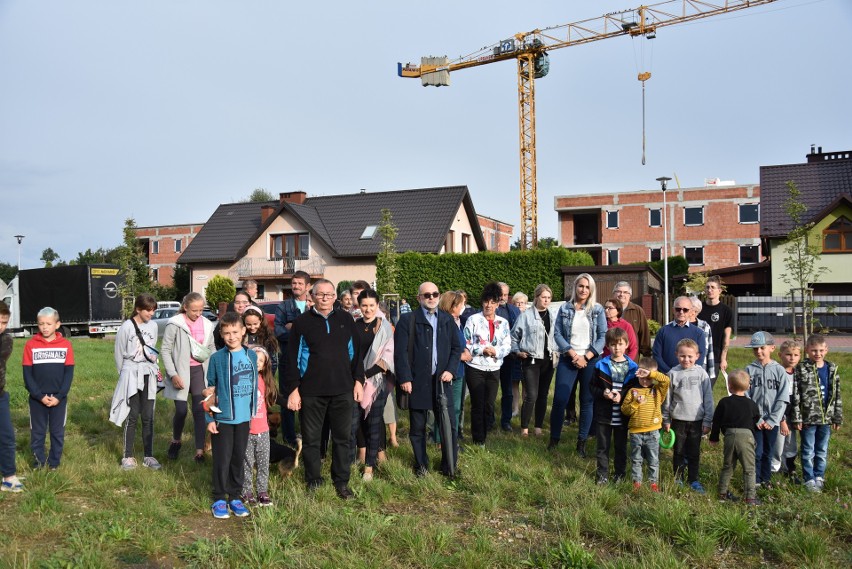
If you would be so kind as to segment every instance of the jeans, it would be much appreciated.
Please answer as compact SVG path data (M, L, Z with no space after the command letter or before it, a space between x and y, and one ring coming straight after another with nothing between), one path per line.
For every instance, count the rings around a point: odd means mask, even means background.
M578 440L585 440L589 437L593 416L593 398L589 386L595 372L595 366L599 358L597 357L590 360L584 368L576 368L567 356L561 356L557 367L556 376L556 384L550 419L551 439L556 440L560 439L565 413L565 407L574 384L579 382L580 398L580 414Z
M823 425L804 425L801 432L801 444L802 456L801 456L803 475L805 482L818 478L824 478L825 473L827 453L831 431L831 425L827 424Z
M552 359L536 359L534 363L530 363L530 358L522 360L523 403L521 410L521 421L520 428L527 429L531 418L534 416L534 428L542 428L545 414L548 396L553 374Z
M770 482L772 473L771 466L771 456L779 430L778 425L772 429L768 430L758 429L755 435L756 449L755 447L756 459L756 481L758 485L765 482Z
M643 479L643 461L648 465L648 479L650 483L658 483L659 457L659 430L654 430L649 432L629 434L631 449L631 459L632 463L631 472L633 482L637 482L641 483Z
M10 396L8 392L3 392L0 396L0 473L4 477L8 477L16 474L16 453L15 432L11 417L10 408Z
M41 467L46 463L51 467L56 468L60 466L61 458L64 445L65 425L67 418L67 398L60 399L58 406L48 407L39 401L29 398L31 437L30 447L36 460ZM50 451L46 457L45 441L48 431L50 435Z

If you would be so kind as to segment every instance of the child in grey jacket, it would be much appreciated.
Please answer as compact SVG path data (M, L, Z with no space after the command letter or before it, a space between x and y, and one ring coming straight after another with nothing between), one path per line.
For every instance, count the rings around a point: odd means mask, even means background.
M700 494L704 494L705 490L699 480L700 449L702 436L710 432L713 414L713 401L711 381L704 367L696 365L699 355L699 348L696 342L688 337L679 341L676 347L676 351L679 364L669 371L671 384L663 409L663 429L667 432L672 427L676 433L673 456L673 469L677 483L682 483L684 464L687 471L687 481L691 489Z
M748 346L752 348L756 359L745 368L750 377L750 385L747 395L758 405L761 415L755 436L756 472L756 484L767 488L771 486L771 456L779 430L780 424L786 411L790 390L786 371L782 365L772 359L771 355L776 347L771 333L761 331L754 333Z

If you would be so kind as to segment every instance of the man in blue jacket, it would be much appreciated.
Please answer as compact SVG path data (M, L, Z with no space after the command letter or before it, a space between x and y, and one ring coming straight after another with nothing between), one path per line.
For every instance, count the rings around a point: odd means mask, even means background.
M394 356L397 379L400 389L410 394L409 412L410 416L410 439L414 453L414 471L417 476L426 475L429 463L426 448L426 422L428 409L434 410L438 429L442 418L437 400L437 389L443 389L449 409L454 409L452 381L457 371L463 347L460 342L457 326L451 315L438 309L440 293L435 283L425 282L419 286L418 300L421 306L407 314L402 315L395 329L394 342ZM442 473L451 474L448 460L452 452L452 464L457 464L458 441L455 414L451 412L450 419L453 435L451 444L443 440L441 468Z
M658 365L658 371L667 375L669 370L679 364L676 351L677 342L685 338L689 338L695 341L699 347L699 356L695 366L704 367L704 362L707 342L705 332L698 326L689 322L693 306L691 300L685 296L680 296L674 300L674 320L662 327L655 337L652 350L654 358Z

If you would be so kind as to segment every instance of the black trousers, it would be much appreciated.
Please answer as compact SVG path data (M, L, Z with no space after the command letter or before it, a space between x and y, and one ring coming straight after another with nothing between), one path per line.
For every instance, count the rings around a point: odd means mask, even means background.
M626 472L628 429L626 422L619 426L614 426L606 423L596 422L597 468L597 479L609 478L609 455L610 447L614 448L614 478L619 480L625 477Z
M429 461L427 451L426 428L427 415L430 409L409 409L410 429L409 437L414 453L414 467L415 471L429 470ZM452 441L442 441L441 473L449 474L448 461L450 452L453 456L453 464L458 464L458 430L454 408L454 401L451 382L443 382L437 377L432 377L433 385L442 390L446 396L449 413L450 426L453 434ZM435 419L435 429L441 433L443 417L435 392L433 392L433 411Z
M213 501L228 500L240 499L244 480L244 463L250 427L249 421L243 423L233 424L218 423L217 427L219 432L211 435L213 466L212 472L213 490Z
M534 363L530 363L530 358L521 360L522 372L522 381L524 389L520 429L527 429L530 421L534 416L534 428L542 428L547 408L547 401L554 370L551 358L536 359Z
M500 370L485 371L466 365L465 377L470 395L471 405L471 434L474 443L483 444L486 439L488 417L493 416L497 392L500 382Z
M332 451L331 474L333 484L337 487L348 484L350 473L350 444L352 417L352 408L355 404L352 392L348 391L342 394L331 396L303 396L300 414L300 422L303 440L303 454L306 483L310 486L322 484L320 451L321 437L324 422L328 417L332 441Z
M677 479L681 479L683 475L684 463L687 462L687 482L691 483L698 480L699 473L700 448L702 436L702 421L684 421L673 419L671 425L676 437L673 453L673 470Z
M138 391L128 400L129 412L124 427L124 458L133 457L133 451L137 424L141 415L142 423L143 457L153 457L153 438L155 399L148 399L148 386L151 379L150 375L145 375L142 391Z

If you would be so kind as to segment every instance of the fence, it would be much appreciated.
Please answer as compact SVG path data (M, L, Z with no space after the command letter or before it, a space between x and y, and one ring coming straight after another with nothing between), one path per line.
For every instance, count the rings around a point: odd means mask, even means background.
M733 308L735 316L735 332L761 330L777 333L792 333L794 312L789 297L774 296L770 297L747 296L737 297ZM814 310L814 332L840 331L852 332L852 296L843 296L815 296L814 301L818 304ZM796 320L801 321L800 309Z

